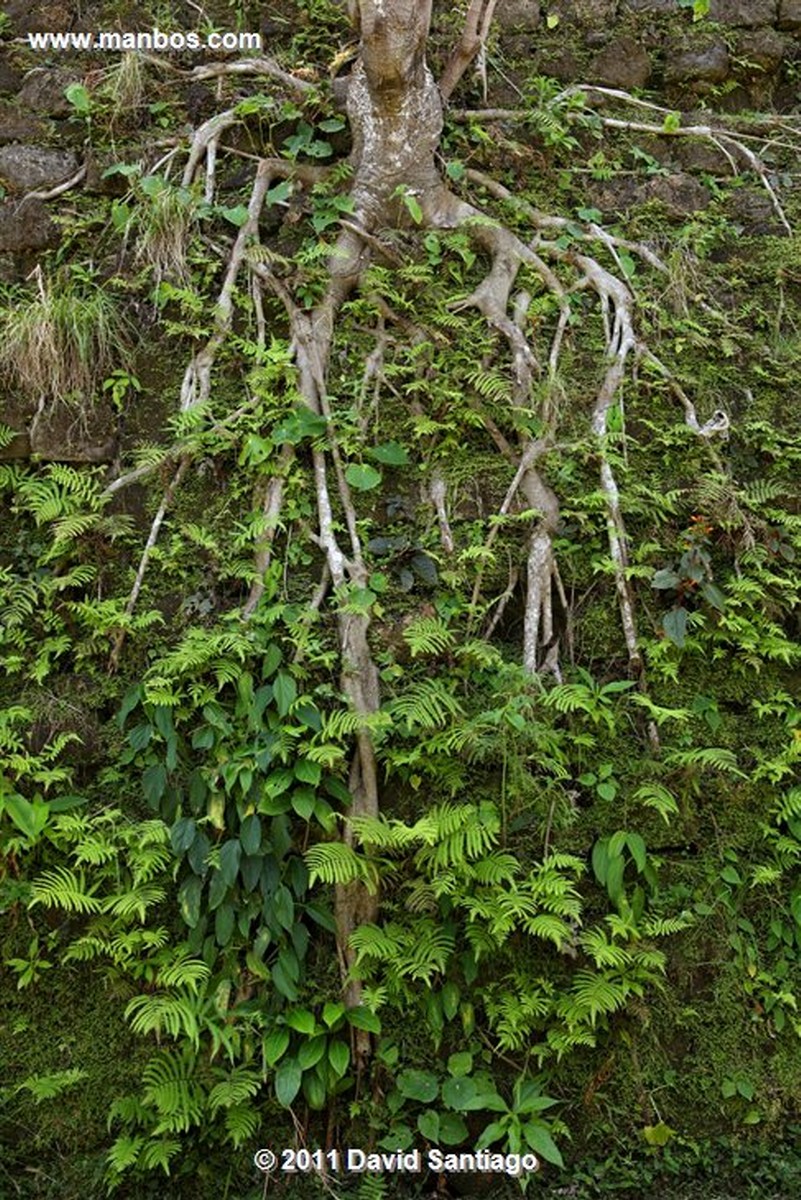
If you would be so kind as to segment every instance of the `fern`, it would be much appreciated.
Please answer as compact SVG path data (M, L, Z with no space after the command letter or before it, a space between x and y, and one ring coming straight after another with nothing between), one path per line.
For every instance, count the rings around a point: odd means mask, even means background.
M659 783L649 782L640 786L633 795L633 800L658 812L666 824L670 824L670 817L678 815L679 811L677 802L669 790Z
M460 717L463 713L462 706L439 679L420 681L411 685L406 692L390 701L386 709L394 720L404 722L409 733L413 733L442 727L450 720Z
M608 1015L623 1007L631 993L642 994L642 986L630 980L616 978L610 974L597 974L590 971L581 970L576 972L569 995L557 1004L557 1010L569 1025L583 1024L588 1021L593 1028L599 1017Z
M120 1175L138 1162L141 1150L145 1144L145 1138L141 1136L131 1136L122 1134L118 1136L107 1155L107 1161L110 1171L115 1175Z
M104 902L95 894L99 885L95 883L87 890L83 874L77 874L65 867L56 867L41 874L33 883L31 906L40 903L47 907L59 907L69 912L86 913L95 913L103 910Z
M181 994L156 993L136 996L127 1005L124 1014L134 1032L143 1035L153 1033L159 1036L165 1033L176 1040L184 1037L195 1049L199 1044L199 1031L197 1002L194 996L185 992Z
M139 1154L137 1165L144 1170L162 1169L166 1175L170 1175L170 1162L182 1151L182 1143L176 1139L162 1137L157 1140L150 1140L144 1145Z
M261 1077L246 1067L241 1065L232 1069L223 1080L213 1087L208 1096L208 1104L210 1112L215 1115L220 1108L230 1108L234 1106L243 1106L243 1102L257 1095L262 1085Z
M738 768L735 754L728 749L717 747L704 747L685 750L672 750L665 753L664 760L666 765L684 769L699 768L708 768L728 773L746 779L747 775Z
M226 1140L231 1142L236 1149L253 1140L262 1122L262 1118L258 1111L248 1105L234 1105L226 1109L224 1123Z
M413 657L420 655L433 655L440 654L454 645L456 639L454 634L441 619L428 617L419 617L407 626L403 633L404 639L409 646Z
M309 870L310 886L318 880L328 884L344 885L359 881L373 893L378 889L378 874L376 866L367 859L359 855L349 846L341 842L319 844L310 848L305 855L306 864Z
M28 1076L15 1090L27 1090L34 1098L37 1103L57 1097L66 1090L75 1086L87 1078L87 1072L79 1068L71 1068L47 1074Z
M195 1076L195 1061L193 1056L185 1051L180 1054L164 1050L148 1062L142 1074L142 1103L155 1111L157 1122L152 1131L153 1137L165 1133L184 1132L201 1122L204 1116L206 1096Z
M210 972L208 965L204 962L185 953L180 953L175 959L160 969L157 978L159 984L166 988L176 987L187 988L196 994L200 983L208 979Z

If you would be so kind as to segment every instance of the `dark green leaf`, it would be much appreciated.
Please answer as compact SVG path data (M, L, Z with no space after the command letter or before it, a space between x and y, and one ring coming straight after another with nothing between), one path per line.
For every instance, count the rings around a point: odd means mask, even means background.
M409 455L405 448L397 442L393 441L376 446L369 451L370 456L383 464L394 466L400 466L408 464L409 460Z
M355 1027L377 1035L381 1030L381 1024L377 1014L365 1007L362 1006L353 1008L347 1010L347 1018L350 1024Z
M417 1122L418 1129L422 1136L435 1145L440 1142L440 1125L438 1113L434 1110L429 1109L419 1115Z
M210 911L213 911L220 905L227 894L229 889L224 877L219 870L215 870L211 877L208 906Z
M190 818L180 818L172 828L170 835L171 846L175 854L181 855L187 851L195 840L196 830L196 824L194 820Z
M675 590L678 586L680 582L680 578L674 571L667 569L663 569L655 572L652 581L652 587L664 590Z
M473 1067L473 1055L468 1051L462 1051L451 1054L448 1060L447 1068L451 1076L460 1077L469 1075Z
M381 473L368 464L351 464L346 468L345 476L349 485L358 490L365 491L373 489L380 485L382 478Z
M301 758L295 764L294 769L294 773L297 779L305 783L315 786L319 784L321 776L321 769L320 764L307 759Z
M143 773L142 780L143 793L150 808L156 811L165 790L167 781L167 771L163 764L157 764L147 768Z
M468 1076L460 1076L447 1079L443 1084L441 1092L442 1100L449 1107L458 1111L465 1111L472 1107L472 1102L478 1093L474 1080Z
M286 672L279 672L273 684L274 696L280 717L286 716L297 695L297 687L293 678Z
M287 931L291 930L294 924L295 917L294 912L294 902L291 893L285 885L281 884L276 890L272 898L272 909L280 925Z
M298 1052L298 1060L304 1071L311 1070L322 1058L326 1051L327 1041L325 1035L319 1035L308 1040L302 1043Z
M440 1113L439 1120L439 1139L443 1145L461 1145L468 1137L468 1129L463 1119L455 1113Z
M672 610L663 616L663 628L666 635L677 647L682 648L685 644L685 639L688 616L687 609L680 607Z
M290 1043L290 1034L286 1028L281 1027L274 1030L264 1037L262 1044L262 1049L264 1060L269 1067L275 1066L285 1053Z
M220 868L220 873L227 886L233 886L237 878L242 852L242 848L238 839L230 839L222 845L219 858Z
M646 845L642 836L636 833L627 833L626 838L626 843L639 872L645 871L646 863Z
M200 903L203 883L198 875L192 875L185 878L179 889L178 895L180 911L184 921L191 928L195 928L200 918Z
M217 943L221 947L225 947L230 941L233 933L235 920L235 913L232 903L224 903L217 910L215 916L215 935Z
M725 604L725 597L722 591L715 585L711 583L704 583L700 589L703 596L713 607L719 611L723 611Z
M344 1076L348 1068L350 1061L350 1051L349 1047L345 1042L339 1041L332 1041L328 1047L328 1059L332 1069L338 1077Z
M242 848L247 855L256 855L261 845L261 825L258 815L252 814L245 818L242 822L240 830L240 840Z
M542 1124L528 1121L523 1127L523 1134L528 1145L538 1156L544 1160L560 1167L565 1166L560 1152L553 1141L548 1129Z
M435 1099L439 1091L437 1078L433 1073L416 1069L401 1072L396 1081L398 1089L405 1098L428 1104Z
M207 870L206 861L207 855L211 849L211 842L206 837L205 833L201 833L200 830L194 835L194 839L187 855L187 861L196 875L205 875Z
M276 1097L282 1106L289 1107L300 1090L302 1078L302 1069L296 1060L290 1059L280 1065L276 1071L275 1084Z

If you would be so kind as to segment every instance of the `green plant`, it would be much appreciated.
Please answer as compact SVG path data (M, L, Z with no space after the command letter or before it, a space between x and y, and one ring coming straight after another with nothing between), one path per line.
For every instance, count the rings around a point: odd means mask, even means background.
M113 364L125 356L130 338L129 325L107 287L102 287L87 273L63 269L50 279L37 267L35 294L6 293L0 315L2 334L0 366L27 395L44 404L59 401L90 404L100 383Z

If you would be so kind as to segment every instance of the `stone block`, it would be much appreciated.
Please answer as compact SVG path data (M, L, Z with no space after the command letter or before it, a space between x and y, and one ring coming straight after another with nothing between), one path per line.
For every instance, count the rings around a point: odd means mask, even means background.
M58 244L60 236L59 229L52 220L46 207L41 201L30 199L21 204L17 201L10 201L0 206L0 253L13 255L50 248Z
M709 15L710 19L732 26L749 27L768 26L776 23L778 16L778 0L711 0Z
M67 179L77 171L79 164L78 156L72 152L26 144L15 144L0 147L0 181L10 191L27 191L54 186Z
M74 110L65 93L68 86L78 80L74 72L58 68L53 69L36 69L27 75L17 97L19 104L48 116L59 117L70 115Z
M644 87L651 73L651 66L648 54L642 45L632 38L624 37L608 43L595 57L590 68L590 80L613 87L627 89Z
M778 19L778 24L780 29L793 30L801 28L801 0L780 0Z
M729 56L725 44L717 40L705 45L668 52L665 67L665 78L667 82L691 82L700 81L712 83L722 82L729 74Z

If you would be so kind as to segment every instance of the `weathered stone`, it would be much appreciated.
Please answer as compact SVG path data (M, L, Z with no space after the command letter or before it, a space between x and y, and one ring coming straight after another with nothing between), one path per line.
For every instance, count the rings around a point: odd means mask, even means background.
M631 176L617 176L609 180L597 183L590 184L588 191L588 198L591 206L597 208L606 216L623 215L637 202L638 193L637 184Z
M705 140L685 139L675 139L674 154L683 169L702 172L714 175L730 173L730 166L723 151L711 142Z
M113 411L104 400L89 408L69 404L63 401L56 401L47 407L32 423L28 431L32 454L47 461L82 462L104 462L113 460L117 447L117 429Z
M44 249L57 245L60 237L59 229L52 220L44 203L35 199L30 199L21 204L14 200L0 206L0 253L16 254Z
M737 56L740 61L740 71L753 75L772 74L779 70L787 48L788 40L775 30L766 28L748 32L742 35L737 44Z
M580 69L579 61L569 48L561 48L552 53L546 52L536 57L536 68L539 73L550 76L562 82L568 83L574 81L578 76Z
M741 226L742 232L749 236L782 236L785 231L779 221L770 199L763 189L744 188L731 193L727 200L726 206L728 219Z
M705 45L686 49L668 55L665 71L665 77L667 82L689 82L700 81L714 83L725 80L729 72L729 56L724 42L716 40Z
M644 86L650 76L651 66L648 54L641 44L632 38L624 37L610 43L596 55L590 68L590 79L609 86L628 89Z
M727 25L746 27L754 27L774 24L777 19L777 0L711 0L709 15L710 19Z
M499 26L504 29L520 31L532 31L538 27L541 17L541 13L539 0L506 0L498 6L496 17Z
M86 174L83 184L84 190L89 193L117 197L123 196L129 191L130 185L126 177L118 173L106 176L105 171L119 160L110 155L100 158L90 153L86 159Z
M73 112L73 108L65 94L66 88L72 83L76 82L77 76L73 71L58 69L36 69L27 75L17 98L20 104L31 109L54 117L65 116Z
M624 10L628 9L636 12L659 13L675 13L676 9L675 0L622 0L622 5Z
M10 191L26 191L34 189L51 187L67 179L77 171L80 162L73 152L22 144L0 147L0 180Z
M0 58L0 95L6 95L15 93L21 85L22 79L20 75L4 58Z
M801 28L801 0L780 0L778 19L778 24L780 29L791 30Z
M3 11L9 17L14 34L26 34L32 32L63 31L70 29L72 16L68 7L63 4L55 2L33 3L29 0L7 0Z
M548 13L558 17L566 25L572 24L586 27L590 26L610 29L617 14L618 0L553 0L548 6Z
M690 175L681 173L651 179L640 188L638 198L643 202L653 200L660 201L672 216L685 216L708 208L711 198L709 190Z
M0 109L0 144L21 141L30 141L43 137L45 132L45 128L42 122L31 116L20 112L11 106L3 105Z
M13 431L15 436L8 444L0 448L0 461L5 461L30 457L31 452L30 441L27 430L35 410L34 405L18 396L0 393L0 422Z

